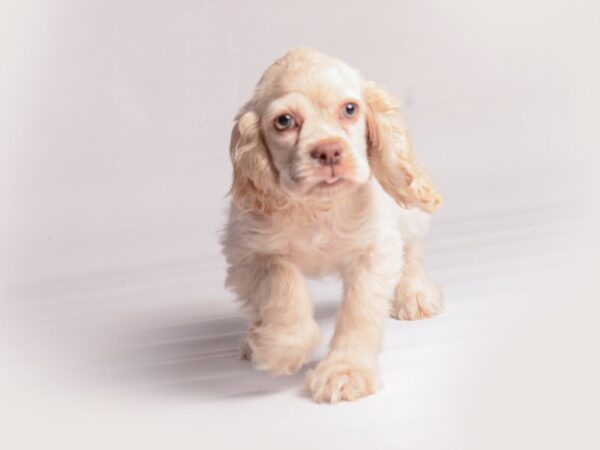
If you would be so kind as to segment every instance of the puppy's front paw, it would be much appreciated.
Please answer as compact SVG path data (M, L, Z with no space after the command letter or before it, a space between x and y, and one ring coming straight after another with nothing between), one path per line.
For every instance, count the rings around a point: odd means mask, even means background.
M252 360L252 351L248 342L248 340L247 336L244 336L240 345L240 354L239 352L240 359L247 360Z
M312 397L315 401L335 403L341 401L352 401L375 393L379 382L377 365L367 366L346 355L340 354L330 354L327 358L319 363L316 368L307 374L307 383Z
M291 328L278 325L261 325L252 327L248 332L246 343L242 349L244 356L252 360L256 368L268 371L276 375L292 374L298 371L307 361L312 351L318 344L320 340L320 332L315 321L308 321L305 323Z
M414 320L427 318L438 314L442 312L444 308L444 301L443 294L440 288L426 279L408 279L402 281L396 289L395 297L391 306L391 317L402 320Z

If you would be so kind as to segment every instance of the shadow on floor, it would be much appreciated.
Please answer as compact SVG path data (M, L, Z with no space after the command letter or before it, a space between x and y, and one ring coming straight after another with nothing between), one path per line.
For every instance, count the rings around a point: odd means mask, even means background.
M222 399L274 394L283 390L296 388L300 391L303 387L304 371L296 375L276 377L254 369L249 361L240 359L238 349L247 324L241 315L203 320L191 323L140 328L129 332L119 338L118 343L106 349L101 365L105 370L104 374L111 385L128 390L141 390L146 392L172 395L184 398ZM325 304L317 307L315 314L317 320L334 317L337 304Z

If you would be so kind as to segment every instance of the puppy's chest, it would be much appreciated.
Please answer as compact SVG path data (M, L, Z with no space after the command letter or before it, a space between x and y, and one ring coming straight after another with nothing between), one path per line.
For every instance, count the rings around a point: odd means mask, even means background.
M343 249L349 247L348 236L340 230L338 226L330 221L326 221L316 224L311 224L304 226L297 225L289 236L288 246L289 250L289 257L305 271L310 274L316 275L330 271L334 269L341 256Z

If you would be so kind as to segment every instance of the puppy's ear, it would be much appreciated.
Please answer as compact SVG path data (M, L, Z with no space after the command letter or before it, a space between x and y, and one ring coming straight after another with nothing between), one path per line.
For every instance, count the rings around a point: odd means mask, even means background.
M397 203L404 207L418 207L425 211L432 212L438 208L441 202L441 198L434 189L424 171L418 167L414 159L406 130L400 115L398 103L387 91L373 83L365 83L363 94L368 107L367 116L367 134L369 159L374 175L388 194L395 199Z
M242 111L237 117L231 134L230 153L233 166L233 182L229 194L233 195L233 200L237 207L243 210L257 210L270 215L275 207L274 203L278 197L277 193L276 172L270 160L269 154L260 132L260 120L258 114L253 111Z

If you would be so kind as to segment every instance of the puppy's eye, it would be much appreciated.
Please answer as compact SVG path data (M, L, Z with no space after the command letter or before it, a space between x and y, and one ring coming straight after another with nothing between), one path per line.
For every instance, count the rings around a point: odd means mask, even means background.
M280 131L283 131L293 127L295 125L295 121L293 117L291 115L287 114L282 114L275 119L274 124L275 128Z
M356 104L352 103L347 103L343 108L343 113L347 118L351 118L356 115L357 111L358 111L358 107Z

